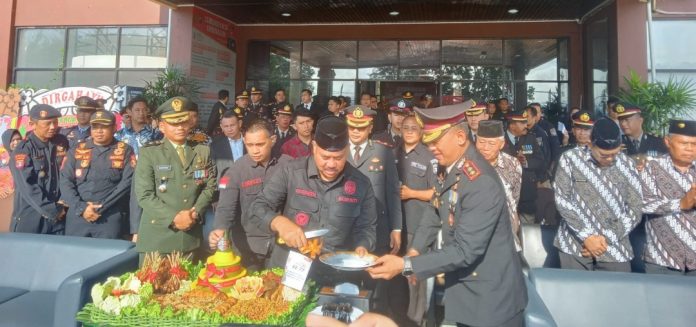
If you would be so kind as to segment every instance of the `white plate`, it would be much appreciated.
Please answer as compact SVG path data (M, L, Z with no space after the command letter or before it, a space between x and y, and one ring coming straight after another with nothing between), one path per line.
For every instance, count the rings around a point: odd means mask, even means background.
M367 254L363 257L359 257L355 252L350 252L341 251L333 253L328 253L320 256L320 261L336 269L346 271L361 271L374 265L377 258L375 255Z
M352 308L351 317L351 321L355 321L364 313L361 309L354 307ZM314 314L321 316L323 316L322 309L322 305L318 306L314 309L314 310L309 313Z

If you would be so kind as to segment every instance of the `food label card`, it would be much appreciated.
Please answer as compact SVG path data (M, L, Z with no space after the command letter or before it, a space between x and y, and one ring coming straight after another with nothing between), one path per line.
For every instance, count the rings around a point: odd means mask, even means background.
M283 277L282 284L295 290L302 291L313 261L309 258L295 251L290 251L288 257L285 268L285 272Z

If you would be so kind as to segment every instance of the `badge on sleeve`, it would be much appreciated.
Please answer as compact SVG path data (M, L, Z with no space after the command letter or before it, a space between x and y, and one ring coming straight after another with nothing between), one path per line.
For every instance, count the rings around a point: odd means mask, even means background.
M130 157L130 164L132 168L135 168L137 163L137 159L135 155L133 153Z
M15 154L15 167L18 169L23 169L25 166L26 162L27 154L19 153L21 154Z
M223 176L220 180L218 184L218 188L219 190L223 190L226 189L229 182L229 180L228 176Z

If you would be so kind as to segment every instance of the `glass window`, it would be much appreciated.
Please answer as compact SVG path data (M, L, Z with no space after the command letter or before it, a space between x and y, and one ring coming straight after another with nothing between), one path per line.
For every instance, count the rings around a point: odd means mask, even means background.
M443 100L443 104L450 104L456 102L456 98L457 97L462 97L465 99L474 99L477 101L485 101L491 99L496 99L510 94L512 89L512 85L510 81L479 80L477 81L449 81L441 83L441 92ZM447 100L452 97L455 99L451 100Z
M54 70L48 71L27 71L17 70L15 77L15 84L16 84L22 87L32 88L36 90L41 89L50 89L59 88L62 84L62 72Z
M116 84L123 85L133 86L140 87L144 87L147 81L151 81L155 79L160 70L122 70L118 72L118 83Z
M356 88L356 82L353 80L349 81L333 81L332 84L331 96L344 96L352 98L355 96Z
M594 98L592 102L594 106L596 112L600 112L606 114L606 102L608 98L608 84L604 82L597 82L593 84L593 90Z
M118 28L86 28L84 29L70 29L68 33L68 46L66 67L75 68L116 68L116 60L118 33Z
M557 39L515 39L505 41L505 64L511 66L515 79L520 80L556 80L558 76L557 65Z
M653 54L657 69L696 69L696 44L692 41L688 41L688 35L692 36L696 35L696 20L656 20L653 25L654 39Z
M501 65L503 61L502 40L442 40L442 64L460 64L474 66L497 65Z
M140 28L122 28L121 34L120 57L119 67L124 68L165 68L167 63L167 29L164 27L144 27Z
M65 46L65 29L21 29L18 34L16 67L21 68L58 68L62 66Z
M359 65L358 78L363 79L382 80L397 79L398 53L398 41L359 41Z
M413 69L420 68L430 68L437 69L440 64L440 41L425 41L400 41L400 53L399 64L401 68Z
M302 61L303 65L302 77L314 79L352 79L356 78L357 58L357 41L303 41ZM305 66L310 69L305 71Z
M569 70L568 47L568 42L565 38L558 41L558 60L559 76L559 80L565 81L569 80Z
M88 87L111 86L115 85L115 71L111 70L107 70L103 71L99 70L70 70L66 72L66 77L65 86L83 86Z

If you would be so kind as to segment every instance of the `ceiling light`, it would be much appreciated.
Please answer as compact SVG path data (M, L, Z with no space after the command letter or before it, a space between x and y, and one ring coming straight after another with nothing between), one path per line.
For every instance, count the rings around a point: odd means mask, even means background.
M519 10L515 8L512 8L508 10L508 13L511 14L516 14L520 11Z
M388 13L390 14L388 15L393 16L398 16L400 13L397 11L392 11Z
M292 14L286 12L281 14L283 17L290 17L291 15Z

